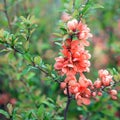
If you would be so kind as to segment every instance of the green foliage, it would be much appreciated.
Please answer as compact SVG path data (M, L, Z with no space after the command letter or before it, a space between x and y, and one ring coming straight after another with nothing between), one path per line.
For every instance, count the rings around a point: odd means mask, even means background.
M59 86L59 82L63 81L65 76L59 76L54 70L54 59L58 51L61 46L61 42L68 38L66 25L61 21L58 22L60 16L58 11L62 12L66 12L74 18L78 18L83 20L87 18L86 20L89 24L92 32L95 37L93 43L89 49L92 56L91 63L91 71L94 71L103 67L108 67L116 83L116 86L119 90L120 74L120 59L118 59L120 55L120 49L119 20L120 12L119 0L107 0L105 1L89 0L86 2L83 0L41 0L26 0L28 1L20 0L7 0L7 10L9 18L9 21L8 21L4 12L4 2L0 2L0 28L2 28L0 31L0 69L1 67L0 76L0 99L1 101L1 96L7 93L6 98L8 100L0 102L0 119L9 120L10 118L14 120L63 120L63 114L66 103L66 97L62 93ZM103 120L116 120L120 119L119 114L120 107L119 102L120 94L118 94L118 101L113 101L105 94L102 99L98 98L100 101L93 100L90 106L77 106L73 99L69 108L68 115L68 120L78 120L80 115L83 115L83 119L96 120L100 119ZM93 82L98 74L96 72L91 73L89 77ZM107 64L104 64L104 59L108 59ZM10 30L9 22L12 27L12 31ZM57 24L59 25L60 31L58 31ZM15 98L16 102L12 101L12 98ZM105 54L108 58L103 58ZM100 66L102 62L105 66ZM99 61L101 57L103 61ZM104 50L104 52L99 52ZM119 113L117 117L117 112Z
M9 114L5 111L1 109L0 110L0 114L4 115L5 117L9 119L10 118Z

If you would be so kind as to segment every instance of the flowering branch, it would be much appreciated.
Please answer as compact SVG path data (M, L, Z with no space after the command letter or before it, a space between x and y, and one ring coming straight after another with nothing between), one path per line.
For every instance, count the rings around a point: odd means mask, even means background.
M55 57L56 62L54 66L55 70L58 71L59 74L63 76L64 75L66 76L65 80L60 84L61 89L63 89L65 94L67 95L67 100L66 107L64 111L64 120L66 120L66 118L68 110L71 100L71 96L74 96L75 100L76 100L78 105L80 106L84 104L87 105L89 105L91 101L91 98L95 98L97 96L102 96L102 93L105 88L107 89L108 87L110 88L106 91L105 92L109 94L112 99L115 100L117 99L117 92L114 88L113 90L113 85L114 81L113 80L113 76L106 70L101 69L101 70L98 71L98 78L93 84L91 80L86 78L85 73L90 71L90 63L89 58L90 60L91 56L88 50L86 50L86 47L90 45L89 41L87 39L93 36L92 35L90 32L90 28L84 23L83 23L82 19L78 18L78 20L73 18L68 14L66 14L66 18L64 19L65 29L68 35L68 37L63 41L62 45L62 49L61 51L62 55L56 58ZM85 4L85 6L81 14L82 15L86 12L88 3L89 3L89 0L87 0ZM76 77L77 74L79 74L79 78ZM81 17L83 16L78 16Z

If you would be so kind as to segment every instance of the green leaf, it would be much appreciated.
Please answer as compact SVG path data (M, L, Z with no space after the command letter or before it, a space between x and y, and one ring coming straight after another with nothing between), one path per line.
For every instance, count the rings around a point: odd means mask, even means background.
M10 118L9 114L5 111L1 109L0 110L0 114L4 115L5 117L9 119Z
M78 10L74 10L73 15L72 13L73 18L79 15L79 11Z
M57 42L55 42L55 44L61 47L62 46L61 43Z
M20 17L23 22L26 22L27 20L25 17L21 16Z
M25 45L24 46L24 47L27 51L29 48L29 41L26 41Z
M67 30L66 29L61 27L60 29L64 32L65 35L67 32Z
M99 4L94 4L96 5L92 6L93 9L101 8L105 8L103 6Z
M24 54L24 59L25 59L29 62L31 62L31 55L29 53L25 53L27 54Z
M118 74L117 70L114 68L113 69L113 74Z
M4 49L0 51L0 56L2 56L8 53L10 51L6 49Z
M80 0L75 0L75 8L77 8L77 10L80 6Z
M36 56L35 58L34 56L34 63L38 65L42 62L42 58L40 56Z
M44 109L45 111L44 105L40 105L39 109L38 110L37 114L39 118L43 118L44 116Z
M59 33L53 33L54 36L58 37L62 37L63 36Z
M22 75L23 75L27 74L30 70L34 69L38 69L32 66L28 66L22 71Z

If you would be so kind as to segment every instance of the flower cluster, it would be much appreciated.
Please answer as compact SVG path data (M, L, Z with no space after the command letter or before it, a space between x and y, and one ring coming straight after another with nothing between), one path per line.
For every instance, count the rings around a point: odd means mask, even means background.
M102 94L102 89L106 88L106 87L110 88L107 90L108 94L110 94L111 98L115 100L116 98L117 100L117 96L115 95L117 95L117 91L111 88L113 82L114 83L113 79L112 81L112 77L107 70L105 70L101 69L100 71L99 69L98 75L99 73L99 77L94 83L94 85L96 92L94 92L95 96L97 93L100 97Z
M90 104L90 98L92 97L96 97L96 95L102 96L102 91L100 90L104 87L107 87L111 85L112 79L112 77L107 70L99 70L99 79L97 79L93 84L91 80L87 79L85 75L84 76L84 72L89 72L90 70L90 62L89 60L91 57L90 53L84 48L87 46L89 46L89 42L86 40L90 37L92 37L92 33L91 35L90 30L87 26L87 25L82 23L81 21L79 22L75 19L74 19L67 22L67 30L70 37L65 40L62 45L62 51L61 49L62 56L55 58L56 62L54 66L55 70L57 70L60 75L65 75L66 77L64 81L62 82L61 83L61 88L64 89L64 94L74 95L78 105L82 105L83 104L87 105ZM109 91L109 92L113 99L115 99L117 94L114 90ZM75 76L79 74L80 78L77 77Z

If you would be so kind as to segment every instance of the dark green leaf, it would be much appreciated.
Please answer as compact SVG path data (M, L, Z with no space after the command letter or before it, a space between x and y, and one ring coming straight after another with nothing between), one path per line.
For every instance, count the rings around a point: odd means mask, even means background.
M2 56L8 53L10 51L6 49L4 49L0 51L0 56Z
M9 114L5 111L1 109L0 110L0 114L4 115L5 117L9 119L10 118Z

